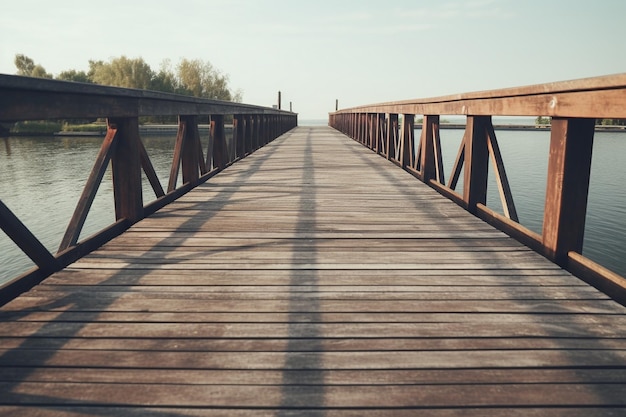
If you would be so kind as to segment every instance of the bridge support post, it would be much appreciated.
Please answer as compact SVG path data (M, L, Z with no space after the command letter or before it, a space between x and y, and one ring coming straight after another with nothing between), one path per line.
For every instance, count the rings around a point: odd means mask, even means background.
M206 172L206 168L202 169L204 164L204 158L200 156L202 152L201 147L199 134L197 116L180 116L180 120L179 123L183 123L187 126L184 131L185 135L182 145L181 153L182 165L183 183L196 183L199 178L198 168L202 171Z
M239 114L233 116L233 145L235 149L235 159L240 158L244 156L245 148L245 120L243 115Z
M116 145L111 158L114 197L115 205L115 214L117 220L124 218L134 223L143 218L143 204L141 178L141 164L139 126L137 117L109 119L108 124L117 129L116 140Z
M486 204L487 187L489 156L487 132L487 127L491 122L491 116L467 116L465 146L465 163L463 193L463 200L467 205L467 209L472 213L476 213L476 207L478 203Z
M252 142L253 122L253 117L250 115L246 115L243 117L245 122L244 133L244 147L243 151L245 155L252 153L254 149Z
M400 161L402 167L412 166L414 157L414 114L403 114L403 119L401 127L401 134L402 140L401 144Z
M214 115L211 117L210 128L211 136L213 140L213 166L221 169L225 168L229 161L228 152L225 138L224 119L224 115Z
M389 114L386 139L386 158L389 160L396 158L396 152L398 132L398 114L394 113Z
M544 246L549 257L558 264L562 266L566 265L569 251L582 252L583 240L590 175L595 119L581 119L553 118L552 122L547 184L542 237Z
M422 174L422 181L427 182L433 179L444 185L445 181L443 170L443 166L439 131L440 117L437 115L424 115L421 138L421 148L420 163Z

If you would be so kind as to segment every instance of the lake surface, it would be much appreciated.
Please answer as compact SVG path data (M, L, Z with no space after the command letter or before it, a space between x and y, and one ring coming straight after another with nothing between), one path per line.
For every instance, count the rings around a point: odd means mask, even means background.
M26 225L52 253L56 252L99 149L102 137L69 138L65 137L20 137L0 140L0 198ZM584 248L585 255L622 275L626 274L626 133L597 132L595 138ZM541 233L549 144L549 132L497 130L497 135L521 224L534 231ZM82 233L83 238L98 231L114 221L111 175L107 170ZM0 231L0 284L32 268L34 264ZM142 137L162 184L166 187L174 147L175 134L167 136L146 136ZM445 173L447 180L463 134L462 130L442 129L441 134ZM495 182L492 176L489 185L487 205L493 209L502 212ZM144 204L156 198L144 177ZM326 125L326 120L301 120L300 125ZM209 139L201 134L205 150ZM462 190L462 182L456 189Z

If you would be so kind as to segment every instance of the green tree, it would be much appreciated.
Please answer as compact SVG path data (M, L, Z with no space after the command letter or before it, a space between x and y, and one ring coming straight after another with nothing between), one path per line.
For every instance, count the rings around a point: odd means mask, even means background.
M180 89L178 80L175 74L171 69L171 62L168 58L161 63L159 72L155 74L152 80L151 85L151 90L173 93L178 93Z
M147 63L141 58L128 58L124 56L111 59L107 62L100 60L89 60L89 72L70 69L62 72L58 75L57 79L62 80L122 87L160 91L228 101L242 102L242 90L231 92L228 83L228 77L213 67L209 61L182 59L173 71L170 60L164 60L158 72L153 71ZM18 70L17 75L52 78L52 75L47 73L41 65L37 65L32 59L22 54L18 54L15 58L15 64Z
M147 89L151 87L152 81L154 74L149 65L141 58L128 59L125 55L118 58L114 58L109 62L89 60L90 71L89 69L89 78L98 84L128 88Z
M56 78L57 79L66 81L70 81L86 83L93 83L88 74L84 71L71 70L67 70L60 73Z
M538 116L535 120L535 125L546 125L551 123L551 119L550 117Z
M207 61L182 59L177 68L177 76L181 88L185 90L188 94L198 97L230 101L233 97L228 87L228 77L222 74L217 70Z
M48 74L42 66L38 64L35 64L34 60L22 54L16 54L14 61L14 63L17 69L17 75L32 77L43 78L53 78L51 74Z
M597 125L601 125L608 126L606 125L613 126L622 126L626 125L626 119L597 119L596 122Z

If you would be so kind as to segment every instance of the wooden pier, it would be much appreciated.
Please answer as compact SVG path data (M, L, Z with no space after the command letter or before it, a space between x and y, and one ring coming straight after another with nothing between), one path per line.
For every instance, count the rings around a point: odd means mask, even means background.
M15 416L469 416L617 416L626 414L626 308L470 213L404 171L330 127L298 127L285 134L133 226L124 233L5 305L0 311L0 414Z

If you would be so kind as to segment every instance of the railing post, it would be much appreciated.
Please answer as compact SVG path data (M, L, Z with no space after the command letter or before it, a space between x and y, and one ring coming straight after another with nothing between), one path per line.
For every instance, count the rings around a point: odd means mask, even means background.
M403 168L407 166L412 166L413 159L414 137L414 114L403 114L403 120L401 128L402 136L401 148L400 157L400 163Z
M253 147L255 150L260 148L261 146L260 131L260 121L262 117L262 116L258 115L254 115L253 118L253 131L252 135Z
M420 163L422 175L422 181L427 182L432 179L434 179L441 183L445 183L442 160L439 130L440 118L438 115L424 115L421 137L421 159Z
M245 119L243 115L239 114L233 116L233 143L235 150L235 159L243 157L245 152Z
M226 144L224 124L224 115L212 115L210 124L211 132L211 136L213 140L213 166L221 169L225 168L229 161L227 148Z
M542 237L544 246L550 258L562 266L566 264L569 251L582 252L589 184L594 131L595 119L579 119L553 118L552 122L547 184Z
M244 118L245 122L244 141L244 154L248 154L253 152L254 148L252 143L253 121L253 117L250 115L245 115Z
M137 117L111 119L109 123L117 127L116 144L111 160L115 208L116 220L126 218L133 224L143 217L143 202L142 193L139 125Z
M181 151L182 168L183 184L190 183L196 183L199 178L199 173L198 171L201 158L198 152L200 142L199 135L197 117L195 116L179 116L179 123L184 123L185 127L184 131L185 135Z
M386 156L388 160L395 159L396 155L396 143L398 128L398 114L392 113L389 114L388 123L386 141Z
M487 140L487 123L491 123L491 116L467 116L465 148L465 163L463 193L463 199L467 205L467 209L472 213L476 213L476 205L479 203L486 204L487 187L489 154Z

